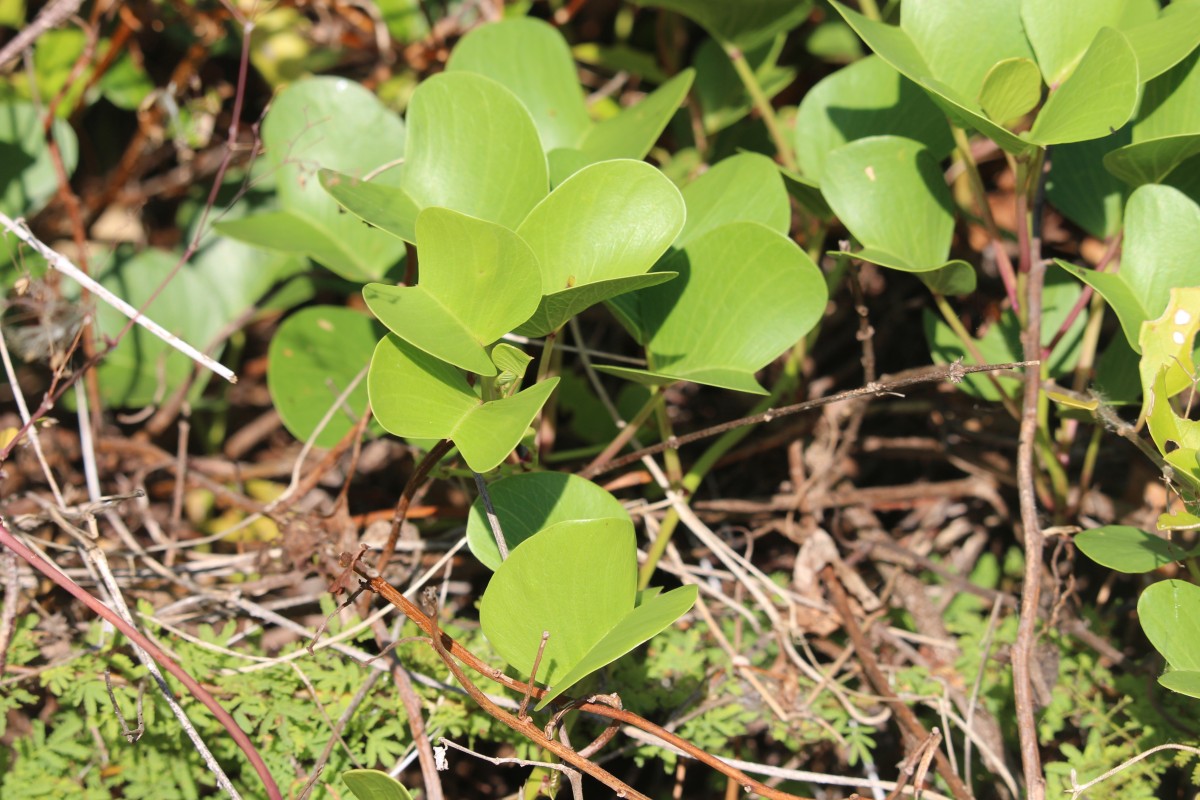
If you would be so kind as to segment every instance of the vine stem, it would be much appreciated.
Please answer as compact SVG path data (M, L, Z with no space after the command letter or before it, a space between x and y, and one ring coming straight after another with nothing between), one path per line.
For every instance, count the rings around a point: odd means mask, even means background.
M774 108L765 93L752 68L747 61L741 48L729 44L725 50L734 68L747 91L755 108L759 113L777 150L778 156L784 167L793 172L798 170L793 150L780 123Z
M115 627L182 683L214 716L222 725L242 751L258 775L270 800L283 800L283 796L260 755L251 740L234 719L201 684L185 671L158 646L110 608L86 591L56 567L33 552L12 534L4 523L0 521L0 545L7 547L41 573Z
M971 152L969 140L965 132L961 128L953 127L953 134L959 156L964 167L971 193L978 207L980 217L992 241L998 269L1008 298L1014 309L1020 309L1019 295L1014 268L1005 248L997 225L991 212L983 182Z

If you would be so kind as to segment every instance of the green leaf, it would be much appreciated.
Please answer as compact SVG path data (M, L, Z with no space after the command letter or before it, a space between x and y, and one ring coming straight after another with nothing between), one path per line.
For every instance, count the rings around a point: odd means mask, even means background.
M1025 32L1036 55L1038 65L1047 85L1054 87L1062 83L1077 66L1094 38L1103 27L1119 28L1127 0L1090 0L1084 14L1078 4L1072 0L1020 0L1020 14Z
M1106 155L1103 163L1111 172L1134 186L1160 182L1184 161L1200 152L1200 51L1165 74L1145 85L1138 117L1132 127L1132 143Z
M937 107L919 87L905 78L879 56L869 56L835 72L820 81L804 97L797 112L795 141L797 159L804 175L820 183L823 177L825 161L829 152L851 141L878 135L897 135L924 143L939 161L954 148L949 126Z
M376 347L368 376L368 389L373 411L383 427L397 436L421 439L452 439L472 471L485 472L497 466L516 446L556 385L557 378L546 380L509 398L483 402L458 369L416 348L393 334L387 334Z
M905 27L896 27L872 20L833 0L831 4L877 55L927 92L932 100L960 127L975 130L991 139L1005 151L1017 156L1026 156L1037 147L989 119L973 98L978 97L985 75L997 61L1007 58L1028 58L1032 55L1022 37L1019 43L1012 35L1016 6L1004 0L989 0L958 11L965 1L913 3L911 9L926 9L922 14L904 14ZM1000 34L989 40L989 25ZM948 12L949 20L942 19L941 12ZM931 47L929 54L921 50L925 46ZM909 19L915 32L910 36Z
M496 368L485 348L526 321L538 306L541 289L538 260L523 239L503 226L441 208L429 208L417 217L416 230L421 259L420 282L411 288L369 283L362 291L368 307L394 334L441 360L481 375L496 375Z
M486 636L499 654L523 675L530 675L544 631L550 632L536 677L551 689L537 708L544 706L584 676L617 659L671 624L694 603L696 587L682 587L636 607L636 540L631 522L620 518L559 522L526 539L495 572L480 603L480 622Z
M854 257L891 268L909 272L927 272L946 268L954 226L954 205L937 163L922 143L893 136L862 138L828 154L822 191L830 206L863 247Z
M536 125L544 151L565 147L578 147L592 123L588 115L570 51L561 33L546 22L530 18L515 18L477 27L457 43L447 64L447 72L464 71L487 76L503 85L522 101Z
M548 191L547 166L536 127L521 101L504 87L486 77L466 72L438 74L420 83L409 104L407 152L403 166L390 170L368 184L348 176L324 172L320 178L327 191L352 214L405 240L414 241L416 217L421 210L433 207L446 208L514 230ZM399 185L373 185L395 172Z
M661 383L683 380L764 395L753 374L784 352L815 326L823 313L828 294L822 272L793 241L755 222L734 222L702 234L659 264L658 269L679 272L674 281L611 301L610 305L629 330L646 346L650 371L604 366L604 371L630 379Z
M692 240L728 223L744 221L759 223L782 235L787 235L791 221L791 213L785 188L774 162L765 156L753 153L742 153L720 161L683 189L683 197L686 204L686 222L675 243L677 247L684 247Z
M373 351L383 332L382 327L361 312L342 307L318 306L303 309L288 317L271 339L268 357L267 379L272 401L289 432L301 441L307 441L338 397L370 362ZM352 427L367 407L367 385L364 379L348 397L343 408L336 410L313 443L318 447L328 448L337 443Z
M1124 204L1128 190L1124 183L1103 167L1105 156L1111 151L1129 142L1131 135L1130 127L1126 126L1113 135L1088 141L1061 145L1055 148L1046 185L1047 199L1062 213L1097 238L1105 238L1114 234L1120 229Z
M1137 107L1139 85L1136 56L1124 35L1112 28L1102 28L1071 75L1049 96L1028 134L1029 140L1043 146L1100 138L1114 132L1130 119Z
M1199 280L1193 261L1195 253L1200 252L1200 207L1177 190L1166 186L1148 185L1137 189L1130 198L1126 210L1125 242L1121 267L1118 273L1100 273L1055 259L1058 265L1094 288L1116 312L1129 344L1140 353L1139 337L1142 324L1161 313L1168 303L1172 287L1195 285Z
M351 791L358 800L412 800L411 795L401 784L385 772L372 769L353 769L343 772L341 777Z
M1164 656L1168 664L1173 670L1200 671L1200 587L1180 580L1166 580L1151 585L1142 593L1137 606L1138 616L1143 630L1153 646Z
M1180 561L1193 555L1193 551L1188 551L1166 539L1131 526L1110 525L1082 532L1074 537L1074 541L1081 551L1098 564L1123 573L1134 574L1150 572L1167 564Z
M647 155L687 95L694 77L694 69L685 69L660 86L637 105L625 108L615 116L597 123L585 134L579 149L585 160L584 164L615 159L641 159ZM562 183L570 173L557 170L553 176L554 184Z
M1132 27L1117 26L1126 36L1137 55L1140 81L1145 82L1151 81L1174 67L1200 44L1200 4L1175 2L1166 7L1157 18Z
M565 521L608 519L629 521L629 515L619 501L601 487L585 479L566 473L538 472L516 474L496 481L488 485L489 494L510 552L539 531ZM494 536L486 516L481 496L471 506L467 524L468 543L475 556L489 569L494 570L500 566L501 560Z
M1158 680L1159 684L1175 692L1195 698L1200 698L1200 671L1184 670L1179 670L1163 674Z
M47 147L42 115L32 104L21 101L0 102L0 211L11 217L31 216L42 208L58 190L59 179ZM78 157L77 139L71 126L64 120L55 120L53 127L54 138L58 145L67 174L73 173Z
M621 160L593 164L572 175L534 208L516 232L528 243L541 270L540 294L544 295L528 323L519 329L522 334L540 336L558 330L567 320L592 305L622 293L662 282L670 278L662 273L646 274L676 237L685 222L684 200L673 184L655 168L641 161Z
M405 125L365 88L344 78L321 77L302 80L290 85L274 100L261 128L268 161L275 167L280 211L217 224L218 231L258 246L305 254L348 280L363 281L381 278L404 254L403 244L343 213L318 181L318 170L325 168L360 176L404 155ZM398 171L386 170L375 180L392 186L400 180Z
M1006 124L1021 117L1035 108L1041 97L1041 76L1036 63L1024 58L1010 58L996 63L985 77L979 98L980 104L986 114L997 123Z
M736 4L724 0L642 0L639 5L672 10L692 19L726 47L735 46L743 50L748 50L798 26L808 17L813 5L805 0L740 0Z
M1157 394L1161 407L1176 416L1166 400L1195 385L1196 377L1193 367L1193 356L1197 334L1200 330L1200 284L1188 287L1172 288L1169 295L1169 302L1159 317L1142 323L1139 339L1142 355L1139 371L1147 409L1153 401L1151 394L1152 384L1161 379L1165 392ZM1200 422L1187 420L1189 424L1200 426ZM1200 446L1199 439L1196 444L1191 446Z

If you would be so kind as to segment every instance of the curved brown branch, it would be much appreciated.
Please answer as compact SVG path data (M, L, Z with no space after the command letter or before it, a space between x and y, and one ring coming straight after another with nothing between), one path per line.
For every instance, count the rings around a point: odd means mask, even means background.
M527 693L539 700L547 691L506 676L503 671L490 666L440 630L437 623L394 587L363 564L354 561L354 554L344 553L341 558L343 566L352 567L371 589L400 610L424 632L432 638L437 637L435 647L450 667L452 657L461 661L480 675L518 693ZM745 789L769 800L809 800L767 786L690 742L634 713L598 702L577 701L575 705L579 710L635 727L653 736L735 781ZM531 724L520 723L520 727L512 728L523 734L530 730L537 730L539 743L545 738L544 733ZM450 669L462 670L456 663ZM564 696L563 701L572 702Z

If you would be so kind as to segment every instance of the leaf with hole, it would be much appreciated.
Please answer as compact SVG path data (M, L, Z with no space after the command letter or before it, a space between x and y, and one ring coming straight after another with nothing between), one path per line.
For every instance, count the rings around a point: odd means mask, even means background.
M538 261L531 249L520 237L505 227L441 208L423 210L416 221L416 235L421 256L420 282L414 287L368 284L362 293L369 308L394 334L439 359L460 368L487 376L496 375L496 368L486 348L527 320L537 307L541 289Z
M511 553L493 574L480 604L480 623L489 641L506 661L526 677L531 674L544 631L549 631L536 679L550 689L538 705L539 709L589 674L619 658L662 631L690 609L696 598L696 587L687 586L645 599L637 606L635 533L629 520L614 518L559 522L531 536Z
M568 178L533 209L516 232L531 248L541 272L541 299L531 317L517 332L536 337L556 331L572 317L590 306L620 294L665 282L674 275L649 271L674 240L684 224L686 206L678 190L659 170L643 162L617 159L588 166Z
M366 410L368 398L365 374L340 408L332 408L341 394L367 367L377 343L384 332L381 326L362 312L335 306L317 306L300 310L286 319L272 338L269 346L267 378L271 399L287 430L300 441L308 441L328 411L333 411L327 423L312 441L317 447L330 448L347 433Z
M488 401L482 400L459 369L419 349L393 334L388 334L377 344L368 374L368 389L372 410L382 426L399 437L422 439L451 439L473 471L485 472L499 465L517 445L557 384L556 378L543 381L511 397Z
M538 473L520 473L500 479L488 485L489 494L510 552L539 531L562 522L601 519L630 520L629 515L619 501L601 487L581 477L564 473L542 472ZM468 544L475 555L488 569L495 570L501 565L500 554L480 496L471 506L467 524Z
M425 209L437 206L514 229L548 192L546 161L534 123L521 101L499 83L482 76L464 72L438 74L420 83L410 102L407 115L408 141L404 164L367 183L354 176L324 170L319 177L326 190L352 214L410 243L415 243L417 215Z
M280 210L216 224L221 233L263 248L304 254L348 280L363 281L380 278L405 255L403 244L345 214L319 184L318 171L326 167L359 177L405 155L405 130L403 122L364 87L343 78L321 77L297 81L276 96L262 124L262 136L268 159L275 169ZM397 185L400 173L387 169L375 179L379 184Z
M1168 303L1171 288L1200 284L1200 272L1195 263L1195 254L1200 251L1200 207L1180 191L1166 186L1148 185L1138 189L1131 195L1125 211L1125 240L1120 270L1115 273L1102 273L1055 259L1055 263L1099 292L1116 313L1128 342L1140 353L1139 337L1143 323L1159 315Z

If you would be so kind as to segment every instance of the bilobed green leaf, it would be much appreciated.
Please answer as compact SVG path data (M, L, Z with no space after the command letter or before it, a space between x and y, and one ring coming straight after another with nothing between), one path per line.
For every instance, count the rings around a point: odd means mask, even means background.
M725 46L737 46L745 51L796 27L808 17L812 6L807 0L739 0L735 3L724 0L643 0L640 5L673 10L693 20Z
M1047 85L1054 87L1062 83L1078 64L1094 38L1102 27L1119 28L1127 0L1090 0L1084 14L1079 4L1070 0L1020 0L1020 15L1024 30L1036 55L1038 65Z
M404 163L368 183L330 172L322 173L321 180L327 191L355 216L409 242L415 237L415 218L424 208L445 208L513 229L548 192L547 166L536 127L520 100L496 81L468 72L438 74L422 82L412 96L407 116L408 142Z
M451 439L473 471L484 472L496 467L516 447L532 420L556 386L557 378L546 380L509 398L483 402L457 368L430 355L390 333L378 342L368 375L368 387L372 410L383 427L397 436L421 439Z
M267 379L272 401L289 432L301 441L307 441L339 396L370 362L373 350L383 333L382 327L362 312L342 307L318 306L300 310L286 319L272 338L269 349ZM367 382L363 379L345 401L345 408L337 408L313 443L318 447L327 448L338 442L351 428L367 406Z
M918 5L933 13L915 14L913 26L934 45L931 53L925 55L907 29L872 20L834 0L830 0L831 4L877 55L927 92L930 97L955 124L985 135L1007 152L1019 156L1029 155L1038 147L989 119L974 98L978 97L984 76L997 60L1014 57L1031 57L1027 44L1023 46L1010 36L1014 6L1002 0L992 0L978 7L999 12L992 21L1002 33L995 41L1008 43L998 49L985 42L972 55L970 44L982 30L984 39L990 15L976 15L972 9L957 10L961 2L945 3L944 11L951 11L951 28L961 27L959 20L970 20L971 30L948 33L948 29L938 30L941 3L924 0ZM933 67L931 58L936 58L941 67ZM948 49L943 49L938 39L944 40ZM996 8L998 2L1012 9ZM960 43L967 43L968 47L960 50ZM906 10L904 20L910 19Z
M1029 140L1043 146L1101 138L1114 132L1130 119L1137 107L1139 85L1136 56L1124 35L1111 28L1102 28L1072 73L1047 99L1028 134Z
M879 56L869 56L834 72L819 82L805 96L796 113L796 156L803 174L819 183L823 177L825 160L829 152L851 141L878 135L897 135L924 143L938 161L953 150L953 140L945 117L922 89L899 73Z
M565 521L608 519L629 521L629 515L619 501L601 487L585 479L567 473L531 472L504 477L488 485L489 494L510 552L539 531ZM471 507L467 524L468 543L475 556L488 568L494 570L500 566L501 560L494 536L487 519L482 498L477 498Z
M1103 164L1111 172L1134 186L1160 182L1184 161L1200 152L1200 52L1196 52L1163 75L1150 82L1144 87L1140 110L1132 128L1132 143L1107 154Z
M1200 207L1180 191L1166 186L1148 185L1136 190L1130 197L1125 214L1125 240L1123 258L1118 273L1100 273L1055 259L1058 265L1093 287L1116 312L1130 345L1141 353L1139 338L1142 324L1160 313L1167 306L1171 288L1200 284L1200 272L1195 265L1195 254L1200 251Z
M1171 69L1200 45L1200 4L1175 2L1166 7L1157 18L1129 27L1116 26L1126 35L1138 59L1139 79L1144 83L1154 79Z
M689 68L682 71L660 86L637 105L625 108L615 116L597 123L584 136L579 149L588 163L617 159L642 159L650 150L682 103L692 85L695 71ZM556 172L553 177L556 185L566 179L567 175Z
M496 368L485 348L526 321L538 306L542 282L536 255L520 237L503 226L441 208L429 208L417 217L416 230L421 259L420 282L412 288L370 283L362 293L369 308L393 333L441 360L481 375L496 375Z
M928 272L946 267L954 226L954 206L938 165L927 149L919 142L894 136L878 136L855 141L830 153L826 161L823 193L830 206L863 247L854 257L891 268L909 272Z
M559 329L567 320L592 305L622 293L670 279L662 274L646 274L677 236L685 221L685 204L678 190L659 170L641 161L617 160L590 165L571 176L535 207L516 231L532 250L541 271L539 296L544 295L528 323L518 329L525 335L541 336Z
M566 41L554 27L540 20L522 17L479 26L470 32L456 44L447 65L448 72L465 71L487 76L503 85L519 98L528 110L538 130L545 152L562 147L577 147L592 126L576 74L576 68Z
M1192 553L1164 538L1131 526L1110 525L1081 532L1073 540L1082 552L1097 563L1119 572L1133 574L1150 572L1166 564L1180 561L1192 555Z
M480 604L480 622L486 636L499 654L522 674L530 675L544 631L550 632L537 674L537 680L551 688L537 708L545 705L588 674L623 655L668 626L689 609L695 598L695 586L683 587L636 606L636 544L632 525L628 520L610 518L556 523L531 536L495 571Z
M221 232L259 246L305 254L348 280L362 281L381 278L404 254L403 244L345 214L319 183L318 171L324 167L357 177L405 155L405 130L402 121L362 86L343 78L320 77L297 81L275 97L263 123L262 134L268 160L276 167L280 211L252 216L216 226ZM375 179L382 184L395 185L401 177L396 170L386 170Z
M774 162L761 154L741 153L718 162L683 189L683 198L686 204L686 222L675 243L680 248L690 241L723 225L738 221L756 222L786 236L792 219L786 191Z
M980 105L988 116L997 123L1005 124L1017 119L1035 108L1041 97L1041 75L1036 64L1028 59L1020 58L1010 58L996 63L986 76L979 97Z
M1200 671L1200 587L1180 580L1165 580L1151 585L1142 593L1137 606L1138 616L1143 630L1152 644L1165 658L1172 670Z
M342 772L342 778L357 800L412 800L408 791L397 781L385 772L372 769L353 769Z
M698 237L660 263L656 269L679 272L679 277L668 283L615 299L609 304L629 330L646 346L649 371L603 366L605 372L631 379L663 384L681 380L765 395L753 374L784 352L815 326L824 310L828 292L821 271L793 241L756 222L735 222L720 226Z

